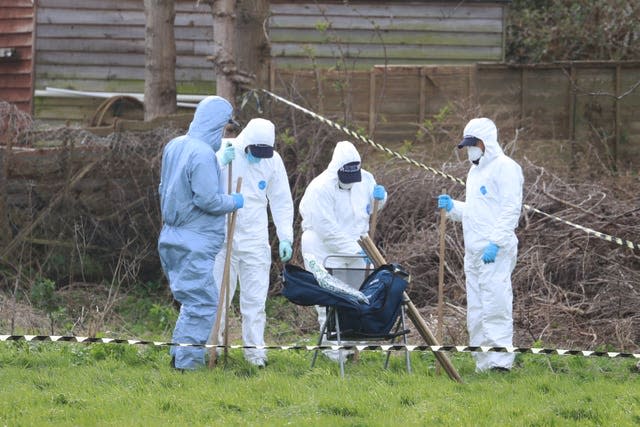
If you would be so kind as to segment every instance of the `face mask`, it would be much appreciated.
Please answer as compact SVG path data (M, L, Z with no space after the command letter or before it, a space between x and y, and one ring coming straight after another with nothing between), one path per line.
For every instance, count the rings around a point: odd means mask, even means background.
M247 159L250 164L256 164L260 162L261 158L254 157L249 150L246 154Z
M471 146L467 147L468 160L477 165L478 164L480 159L483 155L484 154L481 148L475 146Z
M354 184L355 183L343 183L339 181L339 188L345 190L350 190Z

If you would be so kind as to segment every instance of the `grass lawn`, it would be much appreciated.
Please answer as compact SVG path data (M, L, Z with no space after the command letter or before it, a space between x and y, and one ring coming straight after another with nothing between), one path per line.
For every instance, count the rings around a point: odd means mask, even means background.
M270 362L266 369L258 370L244 361L240 350L232 350L225 366L182 374L169 368L168 348L110 344L2 342L0 349L0 425L261 425L337 425L341 426L388 425L449 425L462 426L517 425L528 426L601 425L630 426L640 424L640 376L635 367L636 360L570 356L517 355L516 368L510 374L497 372L476 374L470 353L452 353L450 358L466 383L452 382L444 373L436 376L433 354L412 352L413 375L406 374L402 353L392 356L390 369L383 370L383 353L364 351L359 361L346 364L346 378L341 379L337 365L321 356L315 368L310 368L311 353L304 351L269 351Z

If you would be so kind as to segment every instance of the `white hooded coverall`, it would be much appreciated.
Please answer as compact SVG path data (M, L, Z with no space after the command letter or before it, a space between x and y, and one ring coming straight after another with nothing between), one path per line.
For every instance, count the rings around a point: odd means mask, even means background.
M518 240L514 231L518 224L522 203L523 174L520 165L504 154L497 141L497 128L491 120L486 118L471 119L464 130L464 136L474 136L484 143L485 151L478 165L472 165L467 176L465 202L454 200L453 208L448 212L449 218L462 222L465 248L464 267L466 278L467 304L467 327L471 346L512 346L513 331L511 274L516 264ZM512 353L487 352L473 354L476 361L476 371L483 371L494 367L511 368L515 357ZM495 262L486 264L482 260L483 251L491 241L499 247Z
M242 319L242 336L244 345L264 346L264 332L266 321L265 305L268 291L271 261L271 248L269 244L267 206L269 206L279 241L293 242L293 203L288 178L283 161L275 150L272 158L263 158L257 163L250 163L246 158L245 147L254 144L267 144L274 147L275 131L273 123L265 119L256 118L251 120L236 138L223 140L223 148L225 141L231 141L235 150L235 157L232 163L232 191L235 191L238 177L242 177L242 185L241 192L244 198L244 206L237 213L232 249L230 269L230 285L229 302L233 297L238 279L240 283L240 308ZM225 244L216 258L214 272L217 284L221 285L226 255L226 238ZM262 349L244 349L245 358L251 363L260 365L266 362L266 351ZM227 180L229 165L222 167L221 175ZM225 324L221 324L219 341L221 344ZM218 151L219 159L223 150Z
M363 258L357 257L362 250L357 241L362 235L366 235L369 230L369 219L373 204L373 190L376 184L373 174L361 168L361 181L354 183L350 190L339 189L338 169L350 162L361 161L360 155L351 142L343 141L337 143L328 167L309 184L300 202L299 209L302 220L301 226L303 231L301 242L302 254L312 254L317 261L332 269L363 269L365 265ZM318 310L320 326L324 325L325 309ZM378 210L382 208L387 199L385 193L385 199L380 201Z

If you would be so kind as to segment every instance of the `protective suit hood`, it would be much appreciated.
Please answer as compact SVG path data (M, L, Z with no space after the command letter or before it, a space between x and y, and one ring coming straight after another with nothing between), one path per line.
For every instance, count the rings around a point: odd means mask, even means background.
M341 141L337 143L333 153L332 159L329 164L326 170L333 176L334 176L336 181L338 180L337 175L339 169L345 164L353 162L361 162L361 158L355 146L350 141Z
M479 165L482 166L503 153L497 139L498 133L497 128L493 121L487 118L474 118L468 122L464 129L463 134L464 137L471 136L478 138L484 143L485 149L484 155L481 159Z
M232 117L233 108L227 100L218 96L208 96L199 103L196 109L194 116L187 133L188 136L201 140L209 145L217 152L220 147L221 141L225 127L229 122Z
M271 121L261 118L255 118L250 120L244 128L236 138L238 148L243 152L247 146L252 145L264 144L273 147L275 140L275 126Z

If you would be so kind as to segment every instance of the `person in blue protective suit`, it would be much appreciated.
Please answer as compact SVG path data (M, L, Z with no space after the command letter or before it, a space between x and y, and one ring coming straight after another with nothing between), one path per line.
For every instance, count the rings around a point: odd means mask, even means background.
M198 104L187 134L171 140L163 149L159 194L163 226L158 240L158 249L163 270L168 279L173 296L182 305L172 337L173 343L206 344L216 316L218 294L212 273L215 257L222 247L225 236L225 214L243 207L243 195L238 193L229 195L225 193L219 165L215 153L219 149L225 128L232 119L233 108L226 99L216 96L208 96ZM172 346L172 367L183 370L192 370L204 365L205 347Z
M275 136L275 127L271 121L260 118L253 118L245 127L236 138L224 140L225 147L218 152L223 175L227 176L229 164L231 164L233 188L235 188L238 177L242 177L242 191L245 201L243 209L238 212L233 236L229 275L229 301L233 298L238 280L240 288L239 302L242 321L242 338L244 346L264 346L264 331L266 324L265 304L269 287L271 260L271 248L269 242L267 206L269 208L279 242L279 257L282 262L288 262L292 256L293 228L294 208L287 173L280 155L274 150ZM244 349L245 359L254 366L264 367L268 361L265 349ZM227 244L217 256L214 269L214 276L219 287L223 285L222 281ZM219 343L223 340L224 323L220 327Z
M306 253L312 256L329 269L343 272L352 269L364 269L367 265L364 253L358 243L358 238L369 233L369 220L375 200L379 201L378 209L382 209L386 201L387 195L383 186L377 184L372 174L361 168L361 159L357 150L351 142L343 141L337 143L328 167L309 184L301 200L299 208L302 219L302 228L301 247L304 259ZM321 328L326 319L325 307L316 307L318 312L318 320ZM332 360L338 361L339 351L325 350L323 353ZM345 276L347 284L359 286L360 283L350 283ZM305 258L305 267L309 269Z
M438 196L438 207L446 209L448 218L462 222L465 250L464 263L467 297L467 327L471 346L512 346L513 335L511 275L516 263L518 240L514 231L518 224L522 206L523 176L521 168L516 162L504 154L497 140L498 131L493 121L487 118L474 118L465 126L462 140L458 145L459 150L466 147L469 160L472 164L467 176L465 201L454 200L447 194ZM510 370L514 360L514 353L487 352L473 354L478 372L491 369L505 371Z

